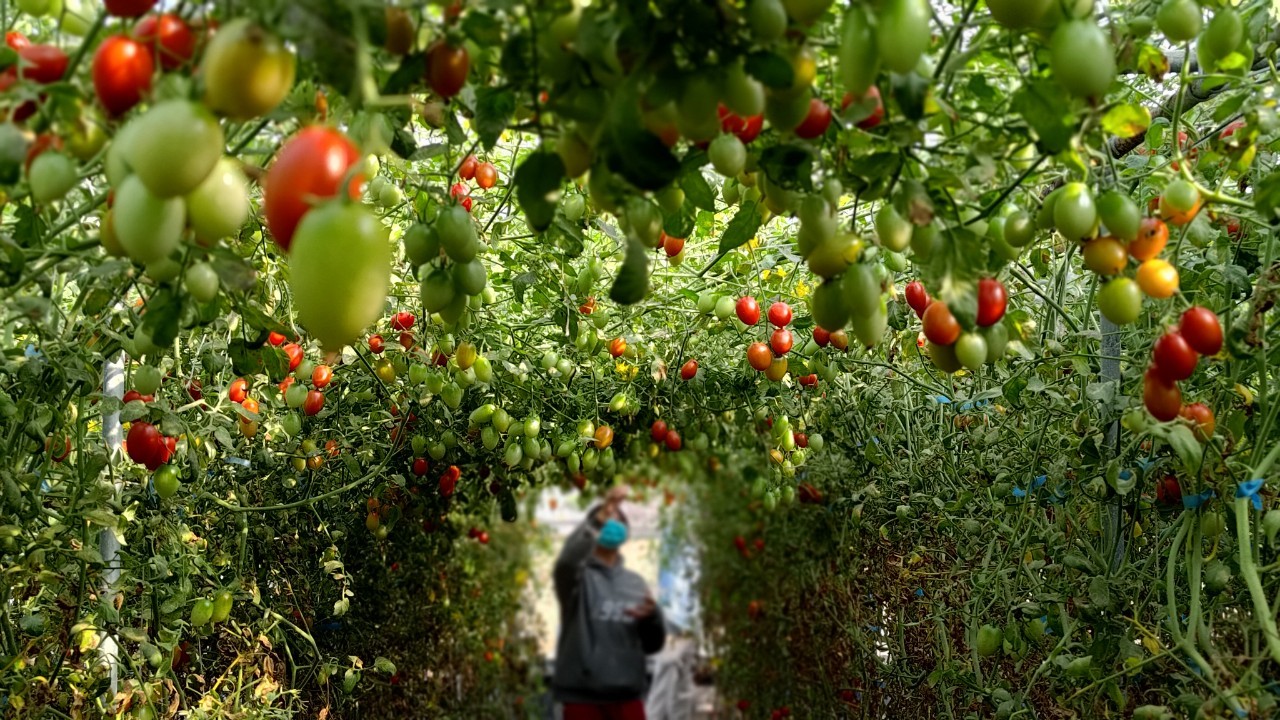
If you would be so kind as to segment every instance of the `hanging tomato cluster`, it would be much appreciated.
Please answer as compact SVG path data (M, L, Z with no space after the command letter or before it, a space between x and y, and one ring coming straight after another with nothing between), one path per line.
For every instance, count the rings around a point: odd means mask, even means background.
M946 303L931 297L923 284L918 280L910 282L904 289L905 300L923 323L923 333L928 342L928 352L935 365L946 372L953 373L963 368L973 371L1004 356L1008 338L1007 330L1002 322L1007 309L1008 297L1006 287L998 279L987 277L979 280L976 290L976 314L973 321L974 329L966 331Z
M1197 367L1200 355L1213 356L1222 349L1223 335L1217 316L1206 308L1196 306L1185 311L1177 328L1171 328L1157 340L1153 347L1152 360L1144 376L1144 405L1154 418L1165 423L1181 416L1190 422L1198 437L1203 440L1213 435L1215 427L1214 415L1211 409L1202 403L1184 404L1178 383L1191 377Z

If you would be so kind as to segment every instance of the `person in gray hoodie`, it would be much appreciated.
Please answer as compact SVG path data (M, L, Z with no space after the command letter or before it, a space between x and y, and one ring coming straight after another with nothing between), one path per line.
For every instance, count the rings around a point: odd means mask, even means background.
M555 588L561 611L561 627L552 686L554 698L564 706L563 720L645 720L643 698L646 687L646 656L660 651L665 643L665 626L663 616L643 578L624 567L619 548L627 538L628 526L620 507L628 492L621 486L611 489L603 503L592 508L585 519L568 537L553 570Z

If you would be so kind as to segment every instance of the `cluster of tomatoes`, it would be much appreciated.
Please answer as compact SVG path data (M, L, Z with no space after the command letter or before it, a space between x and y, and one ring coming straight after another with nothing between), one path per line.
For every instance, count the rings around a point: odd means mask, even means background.
M977 311L974 320L975 328L966 331L944 302L932 298L919 280L908 283L904 291L906 302L923 322L923 333L928 342L929 354L936 365L945 372L954 373L963 367L973 371L1000 358L1004 353L1007 342L1007 331L1001 322L1007 309L1008 295L1003 283L993 277L979 279L977 287Z
M746 539L741 535L736 535L733 541L734 546L743 559L752 559L752 548L757 554L764 551L766 545L763 537L758 537L749 545Z
M770 305L767 314L768 323L774 327L769 337L768 343L758 341L750 344L747 349L747 359L750 366L758 372L763 372L770 381L779 382L786 376L788 369L788 361L785 356L792 350L794 343L794 335L788 327L792 320L792 309L786 302L775 302ZM761 310L759 304L754 297L744 296L735 303L734 310L739 320L748 327L757 326L761 317ZM806 385L816 384L816 374L811 378L807 375L802 379L797 379Z
M169 461L176 450L176 438L163 435L157 427L146 421L136 421L131 424L125 440L125 452L135 462L145 466L148 470L155 472Z
M461 180L450 187L450 196L468 212L471 212L473 205L470 186L466 182L474 181L479 188L486 190L494 187L499 177L497 167L489 162L481 162L473 155L468 155L458 167L458 175Z
M683 444L682 435L673 427L669 427L667 422L660 420L655 420L652 424L650 430L650 436L654 443L665 446L667 450L674 452L682 450Z
M1184 404L1178 382L1190 378L1197 367L1200 355L1213 356L1222 349L1223 333L1217 316L1207 308L1194 306L1184 312L1177 327L1171 328L1154 343L1151 362L1144 376L1143 398L1145 407L1158 421L1167 422L1180 416L1190 422L1198 438L1204 440L1214 435L1215 419L1213 411L1203 403Z

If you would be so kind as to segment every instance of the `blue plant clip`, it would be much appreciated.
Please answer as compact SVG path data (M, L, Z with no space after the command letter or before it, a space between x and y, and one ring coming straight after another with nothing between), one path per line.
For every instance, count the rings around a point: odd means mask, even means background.
M924 597L924 592L922 588L917 588L916 592L915 590L915 595L918 597Z
M1145 472L1151 468L1155 463L1154 459L1150 458L1146 458L1135 461L1141 470Z
M1240 482L1236 491L1235 498L1249 498L1254 509L1258 511L1262 511L1262 504L1260 491L1264 484L1264 479L1258 478L1251 480Z
M1190 495L1183 494L1182 499L1184 509L1195 509L1200 507L1209 500L1216 496L1216 492L1212 489L1208 489L1198 494Z
M1015 487L1011 493L1016 497L1021 498L1026 497L1029 493L1034 491L1043 487L1047 481L1047 475L1040 475L1034 479L1029 490L1025 490Z
M939 395L932 398L939 404L951 404L952 402L950 399L943 395Z
M39 359L44 355L32 344L28 344L24 349L24 357L27 359Z

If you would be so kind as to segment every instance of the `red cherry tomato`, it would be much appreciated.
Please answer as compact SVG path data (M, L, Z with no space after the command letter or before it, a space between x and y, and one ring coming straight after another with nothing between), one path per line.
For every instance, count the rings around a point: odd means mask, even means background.
M794 340L791 331L783 327L777 327L771 335L769 344L772 351L778 356L784 355L789 352L792 348Z
M813 341L820 347L825 347L829 345L831 338L831 333L823 328L815 326L812 332Z
M748 361L752 368L762 372L770 367L774 358L773 353L767 344L760 342L755 342L750 345L747 350Z
M196 37L189 26L177 15L166 13L156 15L151 15L139 21L133 30L133 38L148 47L165 70L173 70L189 62L195 55Z
M662 442L664 439L669 428L666 422L662 420L655 420L651 425L651 438L656 442Z
M1153 348L1153 363L1152 370L1168 383L1187 379L1192 375L1198 362L1198 354L1178 331L1170 331L1159 338Z
M1149 369L1145 375L1143 395L1144 404L1149 413L1158 420L1165 422L1171 421L1177 417L1182 407L1182 394L1176 383L1169 383L1153 369Z
M760 316L760 307L756 300L750 296L739 298L735 306L735 311L740 321L749 326L753 326L759 322Z
M878 87L873 85L867 91L863 98L858 99L849 93L845 94L842 100L842 112L848 108L856 99L860 101L867 98L874 98L875 106L870 115L856 123L857 127L864 130L870 130L882 123L885 114L883 101Z
M918 317L922 317L931 300L926 289L922 282L916 280L907 284L904 291L906 301Z
M1164 506L1181 506L1182 495L1180 484L1176 476L1170 475L1166 475L1157 481L1155 491L1157 503Z
M450 191L451 197L455 199L467 197L470 193L470 189L464 182L459 182L452 185Z
M922 317L925 336L934 344L946 346L955 343L961 332L961 327L944 302L936 301L928 305Z
M1202 442L1213 436L1216 426L1216 419L1212 409L1203 403L1191 403L1183 407L1179 412L1179 416L1191 423L1192 427L1197 438Z
M1217 316L1210 310L1201 306L1195 306L1182 313L1179 329L1180 333L1194 350L1206 356L1214 356L1221 350L1223 341L1223 332Z
M619 357L625 353L627 348L627 344L625 338L617 337L610 341L609 351L611 356L615 358Z
M790 324L792 317L792 311L789 305L783 302L775 302L769 306L767 317L770 323L778 327L784 327Z
M289 371L291 372L297 369L303 360L304 354L303 348L299 345L295 343L291 343L284 346L283 350L289 358Z
M104 40L95 53L92 68L92 78L98 100L110 115L117 116L126 112L137 104L150 90L155 66L150 50L144 45L124 35L114 35Z
M358 149L346 136L337 130L321 126L311 126L298 132L282 146L266 175L263 187L264 211L268 228L278 246L288 251L295 231L302 218L314 205L316 200L337 196L341 191L340 183L347 182L346 195L352 199L358 198L363 176L351 170L361 159Z
M819 98L812 98L808 113L802 122L794 130L796 136L805 139L811 139L819 137L825 133L831 124L832 114L830 107Z
M978 300L977 323L981 328L993 325L1001 320L1005 314L1007 306L1007 293L1003 283L993 278L983 278L979 281L978 290Z
M17 31L8 31L5 35L5 41L8 46L16 51L20 51L24 48L30 46L30 40L23 34Z
M131 18L139 17L151 10L156 5L156 0L105 0L104 4L108 14L116 17Z
M149 423L143 422L134 422L131 426L126 438L126 445L127 453L131 459L153 471L165 462L167 453L164 439L159 430Z
M416 319L413 313L405 312L398 312L392 317L391 326L394 330L401 331L409 330L414 326Z
M385 341L380 334L371 335L368 341L368 346L371 352L375 354L381 354L385 348Z
M238 378L230 384L228 391L228 398L235 403L243 403L247 397L248 383L244 378Z
M427 52L427 82L435 93L446 99L455 96L465 84L469 70L469 54L463 45L455 47L442 40L432 45Z
M478 186L483 189L488 189L493 187L496 183L498 176L496 167L491 163L486 162L478 165L475 171L475 180Z
M48 84L63 79L70 61L66 53L56 46L44 44L31 44L18 51L20 58L21 77L26 80L42 84Z
M421 477L427 474L428 470L428 463L426 459L419 457L414 460L412 467L412 471L415 476Z
M685 238L676 238L667 236L663 233L662 242L661 246L668 257L672 258L680 254L683 250L686 242Z
M459 166L458 174L461 179L466 180L472 180L475 176L478 165L478 161L474 155L468 155Z
M325 403L325 397L323 393L318 390L310 390L307 394L302 407L305 415L309 416L313 416L320 412Z
M318 389L322 389L330 384L333 376L332 369L326 365L317 365L312 372L312 382L314 387Z
M682 449L682 439L679 433L676 430L672 429L667 431L664 438L667 449L674 452Z
M275 331L270 331L268 337L268 343L273 346L278 347L283 344L286 339L284 335Z
M698 369L698 362L694 359L690 359L681 366L680 374L682 379L686 381L690 381L696 376Z
M744 118L734 113L721 103L718 108L718 112L721 122L721 126L723 131L737 136L744 144L748 144L758 137L763 127L763 115L755 115Z

